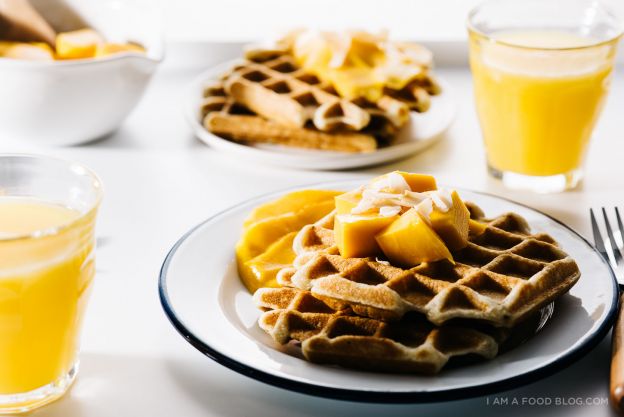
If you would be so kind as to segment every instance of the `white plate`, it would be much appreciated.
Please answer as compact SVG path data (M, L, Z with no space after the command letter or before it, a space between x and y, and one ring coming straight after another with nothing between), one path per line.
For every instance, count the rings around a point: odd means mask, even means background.
M287 389L321 396L367 402L426 402L477 396L512 388L546 376L570 364L586 353L604 337L612 324L617 302L617 286L611 269L589 243L565 225L528 207L494 196L468 191L461 191L462 197L479 205L491 217L511 210L525 217L534 231L548 232L578 262L582 275L578 283L556 302L554 315L540 332L526 342L492 360L468 366L443 370L438 376L398 375L364 372L310 363L298 357L296 352L279 347L256 325L260 312L254 305L251 297L238 278L234 258L234 247L239 237L243 220L254 207L280 194L273 194L243 203L214 216L191 230L178 241L168 255L162 267L159 286L162 305L169 319L184 338L199 350L221 364L247 376ZM313 187L346 190L359 186L362 182L342 182L319 185Z
M431 109L423 113L410 112L410 120L390 146L366 153L348 153L300 149L270 144L248 145L233 142L213 134L204 128L202 124L200 110L203 88L209 82L215 80L238 61L234 60L217 66L202 73L190 85L186 94L185 115L195 134L200 140L216 149L229 153L242 160L292 168L315 170L346 169L375 165L403 158L421 151L441 138L454 119L456 111L456 102L449 84L440 79L442 94L432 97Z

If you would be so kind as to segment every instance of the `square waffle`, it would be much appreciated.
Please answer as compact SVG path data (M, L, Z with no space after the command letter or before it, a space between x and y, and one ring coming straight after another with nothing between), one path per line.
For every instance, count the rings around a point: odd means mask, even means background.
M217 81L204 88L204 99L201 106L203 124L206 129L219 136L238 142L269 143L304 148L346 152L372 152L380 145L388 144L408 121L410 110L426 111L430 105L429 96L440 93L440 87L428 73L408 83L401 91L387 89L379 100L374 103L361 98L349 101L340 97L331 85L323 82L313 75L298 67L288 49L253 49L246 53L246 59L233 67Z
M376 371L434 374L440 371L452 357L476 356L488 359L495 357L500 343L505 337L505 333L498 331L488 332L468 327L446 325L439 327L428 322L420 315L405 317L400 321L389 323L374 319L355 316L349 308L336 310L315 297L308 291L285 287L281 288L261 288L253 295L256 305L265 310L258 323L277 343L285 344L291 341L300 342L303 355L311 362L325 363Z
M374 151L377 147L376 137L369 133L351 132L340 132L326 133L314 129L294 127L278 123L259 116L244 106L238 103L225 92L223 81L216 81L204 89L204 96L201 106L201 113L204 127L209 131L219 136L238 142L269 143L304 148L346 152L367 152Z
M434 78L428 75L414 79L401 89L397 90L386 88L384 90L385 95L400 101L407 105L409 109L420 113L425 112L430 108L431 102L431 97L441 93L441 87Z
M331 85L323 82L314 75L298 67L293 57L286 51L275 49L259 49L246 52L246 61L233 70L227 77L225 84L227 92L237 101L265 118L296 127L312 126L321 131L360 131L373 128L377 130L383 125L390 133L394 133L408 121L410 106L399 99L386 95L375 103L359 100L354 102L341 98Z
M545 234L531 234L527 222L518 214L508 213L492 219L485 219L479 208L470 204L471 216L486 225L482 233L470 235L467 247L452 254L456 264L445 261L421 264L411 269L396 268L383 260L368 258L344 258L340 256L333 240L333 222L335 214L331 213L316 223L303 228L294 240L294 250L298 254L292 268L285 268L278 273L277 280L282 285L310 291L312 295L337 310L349 307L358 315L389 321L399 320L410 311L422 312L433 324L440 325L452 319L473 319L504 327L512 327L570 289L580 277L580 271L574 260L558 247L554 239Z

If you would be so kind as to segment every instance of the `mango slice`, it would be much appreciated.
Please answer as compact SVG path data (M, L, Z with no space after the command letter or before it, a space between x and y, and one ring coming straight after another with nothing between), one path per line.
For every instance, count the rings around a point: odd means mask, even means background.
M336 211L338 215L343 214L347 214L351 213L351 210L357 206L360 201L362 197L362 193L359 189L345 193L341 194L335 197L335 205Z
M469 219L469 234L472 236L478 236L485 232L486 228L487 228L487 224L473 219Z
M434 208L429 217L430 222L433 229L440 237L451 251L462 249L467 245L468 239L470 213L456 191L452 191L451 195L452 199L452 207L446 212L441 211L434 203Z
M243 234L236 246L236 257L240 274L243 269L241 265L263 253L275 242L289 233L299 231L303 226L313 223L326 215L334 209L334 201L330 199L303 208L297 211L285 213L266 218L253 223L243 230Z
M330 200L343 193L339 191L329 190L302 190L289 193L277 199L264 204L254 209L244 222L244 228L248 228L251 224L260 220L290 212L300 210L305 207L311 205L321 202Z
M97 44L94 56L97 57L103 57L120 53L128 52L141 53L145 53L145 49L141 46L136 44L130 43L126 43L122 44L118 43L103 43L103 44Z
M48 44L35 42L31 43L9 42L0 41L0 57L16 59L43 61L50 61L54 59L54 55L52 50Z
M251 224L244 232L239 244L246 247L246 252L250 254L249 259L258 255L266 250L268 246L284 235L300 229L304 226L315 222L333 210L335 204L331 199L323 202L318 203L305 207L299 211L286 213L261 220Z
M412 267L424 262L431 262L446 259L453 262L452 256L448 249L442 240L423 218L414 207L403 214L396 220L380 233L376 236L376 240L386 257L394 264L406 267Z
M326 215L334 209L334 197L342 192L326 190L304 190L294 192L260 206L253 210L249 217L244 222L243 234L236 246L236 258L239 274L246 287L252 292L262 286L277 285L274 281L279 265L289 265L294 257L292 250L292 240L298 231L305 225L313 223Z
M69 32L59 33L56 38L56 48L57 58L62 59L68 59L91 58L95 56L96 50L99 45L104 43L104 39L95 31L91 29L83 29Z
M334 224L334 236L341 255L346 258L357 257L370 257L380 255L381 251L375 239L376 235L400 217L398 216L383 217L378 215L362 215L342 214L336 216Z
M394 171L394 172L377 177L370 182L373 183L382 180L386 178L392 174L398 174L402 176L409 186L413 192L421 192L437 190L437 185L436 181L434 177L430 175L414 173L410 173L402 171Z
M249 291L253 293L259 288L264 287L278 287L276 280L277 273L283 268L292 265L296 255L293 249L293 241L297 233L296 231L285 235L269 246L265 252L248 261L238 265L239 274L244 284Z

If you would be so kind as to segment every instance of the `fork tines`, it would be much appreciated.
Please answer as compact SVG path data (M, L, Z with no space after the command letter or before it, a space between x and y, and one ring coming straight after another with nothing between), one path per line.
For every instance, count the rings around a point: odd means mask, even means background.
M601 208L604 221L607 238L603 238L603 236L598 225L593 209L590 209L590 215L593 234L596 248L603 256L606 259L610 262L614 269L619 267L624 267L623 259L624 253L624 228L618 207L614 208L615 216L615 223L616 227L613 227L608 215L604 207Z

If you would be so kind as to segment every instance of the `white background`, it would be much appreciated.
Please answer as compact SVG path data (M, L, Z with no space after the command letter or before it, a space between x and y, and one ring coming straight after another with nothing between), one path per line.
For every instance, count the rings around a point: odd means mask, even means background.
M166 9L165 15L167 39L171 41L245 41L254 40L283 32L294 27L306 27L326 29L352 28L373 29L389 29L394 38L424 40L460 40L465 38L465 20L468 13L481 0L218 0L164 0ZM610 7L624 20L624 0L602 0ZM561 0L562 8L567 0Z

